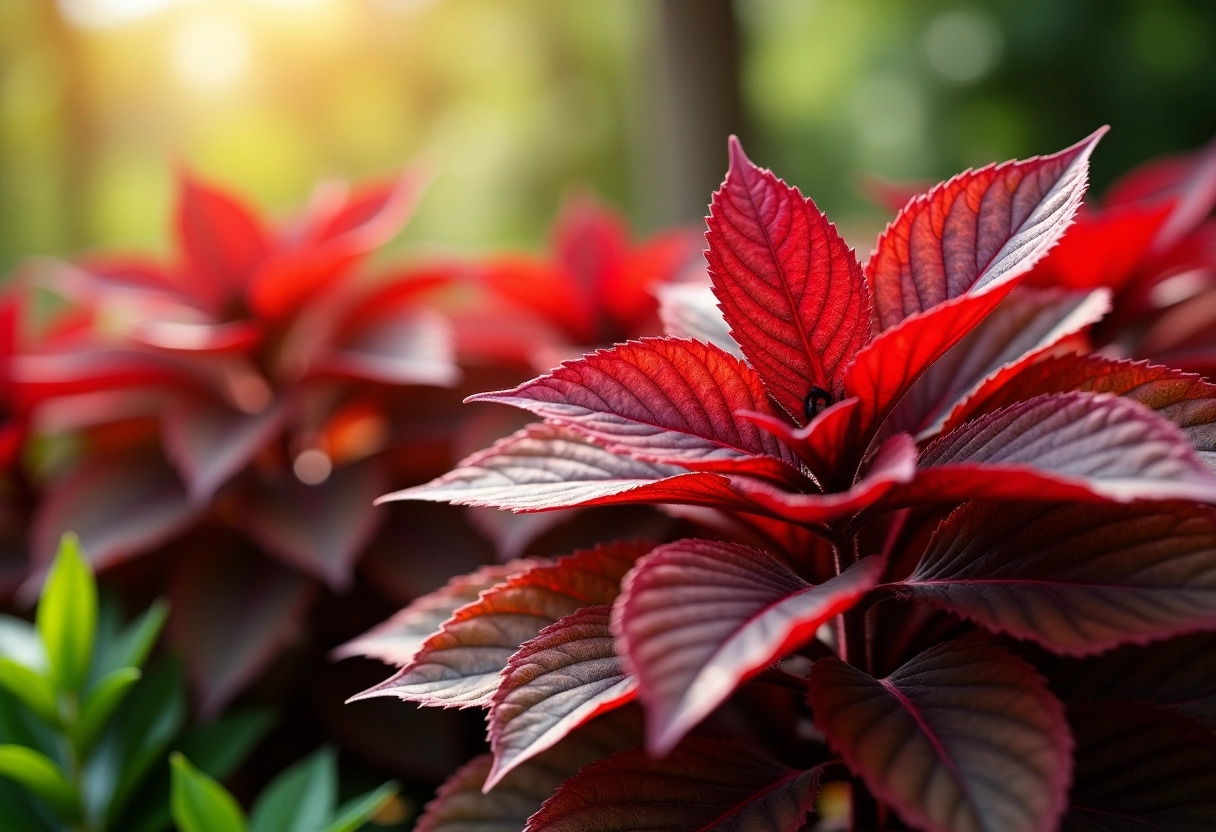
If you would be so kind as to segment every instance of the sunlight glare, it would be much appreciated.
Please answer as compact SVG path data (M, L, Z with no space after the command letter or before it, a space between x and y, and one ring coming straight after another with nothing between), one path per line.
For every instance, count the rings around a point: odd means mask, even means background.
M59 4L65 16L74 24L88 28L102 28L127 24L151 15L178 2L180 0L59 0Z
M252 61L253 49L250 35L237 19L220 13L188 17L179 25L170 42L170 57L174 70L183 84L203 92L219 92L235 86L248 75Z

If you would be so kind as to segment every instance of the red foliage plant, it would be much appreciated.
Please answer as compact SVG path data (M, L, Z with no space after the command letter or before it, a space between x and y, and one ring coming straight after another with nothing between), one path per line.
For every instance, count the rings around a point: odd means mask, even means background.
M520 407L543 419L467 459L444 477L383 498L453 502L523 511L630 503L665 504L703 522L704 536L664 543L615 542L553 560L516 561L456 579L345 648L402 666L399 673L356 698L392 696L427 705L487 708L491 753L468 764L442 788L419 823L421 832L468 830L802 829L829 810L815 802L823 784L850 791L853 829L995 830L1206 828L1216 816L1216 744L1210 724L1216 711L1216 512L1215 386L1174 369L1087 355L1084 335L1110 308L1106 288L1026 287L1023 278L1063 235L1080 203L1098 133L1061 153L966 172L911 200L884 232L864 268L813 202L748 159L732 139L729 174L711 203L707 239L711 287L663 293L670 336L631 341L587 355L513 389L471 397ZM1059 359L1051 391L1040 392L1043 367Z

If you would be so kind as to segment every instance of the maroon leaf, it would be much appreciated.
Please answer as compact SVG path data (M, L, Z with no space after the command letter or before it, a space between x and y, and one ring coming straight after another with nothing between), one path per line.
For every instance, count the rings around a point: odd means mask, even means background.
M982 322L927 370L900 401L887 423L888 429L905 431L921 437L938 433L950 412L983 382L1004 368L1027 362L1053 347L1063 339L1098 321L1110 309L1110 296L1108 291L1072 292L1027 289L1013 292Z
M310 370L314 375L330 375L395 384L426 384L449 386L454 385L460 376L454 357L454 337L450 325L444 317L430 309L403 309L391 315L381 315L365 321Z
M1086 187L1089 155L1107 128L1102 128L1081 142L1054 155L994 165L960 174L909 203L882 235L864 270L874 293L874 308L881 330L890 329L909 316L963 295L1005 284L1027 271L1053 246L1071 222Z
M180 184L176 230L181 249L185 254L190 277L198 286L199 294L220 300L225 292L242 291L257 270L267 258L271 244L267 233L258 217L247 207L225 192L204 183L187 174L182 174Z
M792 482L803 480L793 456L778 440L735 413L745 410L774 417L763 382L747 364L717 348L694 341L652 338L620 345L564 364L553 372L511 390L472 396L469 401L491 401L517 406L583 435L610 452L659 463L675 464L707 471L744 472Z
M280 402L255 413L245 413L213 400L203 400L190 397L177 399L165 409L162 430L166 451L186 482L192 500L206 502L216 490L247 465L283 428L286 409Z
M619 592L620 580L638 558L652 547L646 543L615 543L575 553L554 563L535 566L482 593L478 600L458 609L436 634L427 639L410 663L388 680L353 698L392 696L425 704L464 707L487 705L498 685L500 673L516 650L545 627L583 607L612 603Z
M1071 804L1060 828L1066 832L1123 832L1127 830L1207 830L1216 816L1216 739L1209 728L1172 713L1134 704L1104 703L1068 711L1077 746L1075 780L1069 798Z
M805 411L804 403L813 386L836 398L840 393L844 368L872 335L869 292L856 257L816 205L765 169L759 169L748 160L736 138L730 138L730 168L724 184L714 195L709 223L707 259L713 286L732 335L778 402L790 414L801 420Z
M863 560L839 576L812 588L784 564L764 551L736 544L697 540L684 540L659 547L638 563L627 578L613 617L619 650L637 677L640 699L646 709L648 746L657 756L670 752L687 732L727 699L742 682L774 663L789 650L813 639L819 626L850 607L877 582L882 565L877 558Z
M340 590L349 586L354 561L385 517L374 508L374 500L383 490L384 475L379 466L370 461L336 467L323 482L309 485L292 477L265 484L254 492L240 507L239 521L270 554Z
M488 718L488 731L495 762L483 786L487 792L518 766L551 747L594 717L634 700L637 687L615 651L609 624L610 606L600 605L581 609L555 622L519 648L508 662L491 703Z
M976 499L1128 501L1139 499L1172 499L1216 501L1216 478L1197 456L1184 433L1140 404L1106 394L1071 393L1039 396L969 422L932 443L922 454L917 479L893 499L949 501Z
M171 615L168 628L170 638L185 655L193 686L199 692L198 707L205 716L214 715L259 674L297 635L313 596L313 586L305 577L226 540L217 541L200 538L188 549L178 552L180 558L170 584Z
M626 751L587 766L563 785L528 822L525 832L633 832L637 830L693 832L716 830L720 832L777 832L801 828L818 792L820 768L797 770L786 767L751 746L729 741L699 738L687 742L665 759L655 760L639 749Z
M730 334L730 328L723 317L712 289L708 283L692 282L680 282L660 285L655 289L659 302L659 313L667 335L679 338L690 338L711 344L739 358L743 357L742 350Z
M890 804L909 825L926 831L1043 832L1056 828L1070 779L1072 743L1061 706L1029 665L997 648L954 641L927 649L884 679L876 679L834 657L816 661L810 675L810 701L819 727L879 800Z
M1123 643L1143 643L1181 633L1216 627L1216 516L1212 509L1184 504L1137 503L1126 506L1096 505L1015 505L979 503L960 507L940 526L912 575L897 586L899 593L934 603L996 631L1036 641L1054 651L1074 655L1097 653Z
M738 508L743 498L733 490L725 477L710 473L690 473L682 468L619 456L582 439L567 429L549 425L532 425L463 460L454 470L428 483L383 496L377 502L405 499L505 508L517 511L536 511L618 503L685 503L725 508Z
M863 409L860 399L850 396L830 406L804 427L795 427L785 420L771 415L744 411L739 415L752 421L778 438L804 462L825 489L835 491L846 490L857 473L850 464L859 444L859 415Z
M441 588L417 599L390 618L358 637L336 648L332 655L338 659L354 656L366 656L399 666L408 664L430 636L434 635L456 610L477 600L480 593L535 565L535 561L518 560L503 564L488 565L470 574L456 576Z

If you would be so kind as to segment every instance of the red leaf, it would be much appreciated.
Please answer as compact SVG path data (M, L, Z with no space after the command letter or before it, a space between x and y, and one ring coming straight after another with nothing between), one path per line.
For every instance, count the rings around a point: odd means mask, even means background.
M619 591L620 580L638 558L651 548L651 543L617 543L579 552L552 563L535 566L483 592L477 601L458 609L435 636L429 637L410 663L390 679L352 698L392 696L429 705L468 707L487 705L500 681L500 673L522 644L536 636L541 629L585 606L613 603Z
M374 508L374 499L383 491L384 471L371 461L338 466L321 484L306 484L293 477L267 483L249 495L240 507L239 522L270 555L323 581L337 591L350 586L352 565L385 517Z
M311 369L312 375L329 375L394 384L426 384L451 387L458 381L460 372L455 362L453 333L448 322L441 314L429 309L406 309L392 316L380 316L378 320L364 321L357 331L345 338Z
M198 545L181 552L170 585L171 614L167 630L176 647L184 652L194 688L199 692L198 708L205 717L216 714L249 683L296 637L312 599L313 587L305 577L229 542L200 539Z
M1070 710L1069 718L1077 743L1075 780L1069 798L1071 804L1060 828L1069 832L1119 832L1126 830L1207 830L1216 814L1216 739L1209 728L1177 715L1140 705L1109 702Z
M882 566L877 558L864 560L835 578L812 588L784 564L764 551L736 544L697 540L684 540L659 547L639 562L626 579L614 615L613 627L618 637L618 649L637 677L640 699L646 708L648 747L656 755L668 754L690 730L725 701L741 683L773 664L787 652L813 639L819 626L852 606L877 581Z
M540 631L534 639L524 643L508 662L488 712L488 732L496 763L485 780L484 791L489 791L516 767L560 742L575 729L601 714L634 700L636 685L617 656L609 626L609 605L585 607Z
M735 414L742 409L773 416L763 384L750 366L717 348L697 342L664 338L651 338L619 345L564 364L549 374L510 390L472 396L467 401L490 401L517 406L578 433L611 452L654 462L680 465L697 470L746 473L793 483L804 482L792 454L769 434Z
M480 279L491 291L523 309L539 313L544 319L560 326L575 343L594 343L598 340L596 315L592 296L586 293L586 287L579 286L570 274L550 263L519 255L511 255L497 258L477 268ZM496 305L494 312L500 315L505 311Z
M336 648L332 654L335 659L359 656L375 658L392 665L403 666L411 661L428 638L436 633L457 609L476 601L482 592L535 565L536 561L516 560L505 564L488 565L470 574L453 577L445 586L417 599L390 618L358 637Z
M186 266L197 293L220 304L234 293L241 292L266 260L271 250L271 241L260 220L254 212L232 196L183 172L180 179L176 229L179 245L186 258Z
M689 473L678 467L647 462L613 454L586 441L566 429L548 425L533 425L462 461L456 469L428 483L383 496L377 502L404 499L506 508L516 511L534 511L618 503L685 503L723 508L739 508L744 499L732 489L726 478L713 473Z
M165 408L162 429L166 452L186 482L191 500L206 502L216 490L249 464L256 455L282 430L286 411L282 403L274 404L258 413L245 413L215 401L190 397L176 399Z
M854 457L859 451L859 415L862 411L862 401L856 397L848 397L830 406L804 427L798 428L790 425L788 421L764 414L742 411L739 416L754 422L778 438L801 459L824 488L831 491L847 490L855 475Z
M1077 655L1097 653L1124 643L1145 643L1185 632L1216 627L1216 516L1211 509L1184 504L1136 503L1128 506L1051 504L1021 505L973 503L958 509L939 527L912 575L895 587L899 593L936 604L993 630L1036 641L1055 652Z
M628 253L624 267L620 273L600 287L600 301L621 329L629 334L638 334L639 328L653 320L656 308L656 289L667 284L686 270L693 268L703 268L702 241L700 235L689 230L679 229L658 234L644 241Z
M1071 393L1040 396L971 421L931 443L922 454L916 479L891 500L961 501L969 499L1066 500L1130 502L1139 499L1172 499L1216 501L1216 478L1194 451L1184 433L1140 404L1106 394Z
M864 270L874 293L874 307L881 330L887 330L914 313L924 311L962 295L1005 284L1029 270L1058 240L1071 221L1086 187L1089 155L1107 128L1102 128L1081 142L1054 155L994 165L960 174L909 203L882 235Z
M1089 289L1106 286L1116 290L1125 287L1143 261L1155 237L1169 213L1169 205L1150 208L1133 204L1105 210L1097 213L1079 212L1076 223L1068 229L1058 244L1033 269L1028 281L1043 287L1066 287L1076 289Z
M810 675L810 701L818 724L849 765L880 800L891 805L906 823L925 832L988 830L1007 832L1047 832L1056 828L1070 779L1072 745L1062 707L1029 665L997 648L951 641L928 649L882 680L831 657L815 662Z
M638 830L682 832L704 832L708 830L748 830L752 832L781 832L802 828L819 788L820 767L802 771L789 768L751 746L729 741L697 738L686 743L665 759L655 760L639 749L623 752L587 766L564 784L527 823L526 832L634 832Z
M888 430L906 431L921 438L939 432L950 411L986 380L1007 367L1026 363L1098 320L1110 309L1110 295L1105 289L1086 293L1028 289L1013 292L985 319L922 375L898 404L887 423Z
M730 168L723 186L714 194L709 222L707 262L714 289L732 335L780 405L795 418L803 419L805 399L813 386L836 398L841 392L844 368L872 335L869 292L856 257L814 203L764 169L756 168L744 154L737 138L730 141Z
M306 239L313 243L342 238L353 248L370 251L390 241L409 220L430 179L430 173L421 165L407 167L398 178L362 188L349 196L339 192L343 187L321 190L311 209L305 232Z

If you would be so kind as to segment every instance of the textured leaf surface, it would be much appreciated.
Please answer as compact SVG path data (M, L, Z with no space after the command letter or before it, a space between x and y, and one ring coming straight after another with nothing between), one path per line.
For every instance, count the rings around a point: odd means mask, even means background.
M881 329L888 330L913 313L922 312L957 296L1005 283L1028 270L1055 244L1072 220L1087 184L1089 155L1107 129L1103 128L1078 144L1054 155L1004 163L962 173L909 203L879 239L877 247L865 267L874 295L874 309Z
M1034 640L1054 651L1070 654L1096 653L1126 642L1143 643L1185 632L1216 627L1216 514L1211 509L1185 504L1136 503L1128 506L973 503L956 510L938 529L912 575L898 589L944 607L994 630Z
M1216 738L1208 727L1164 711L1133 704L1106 703L1069 710L1069 718L1076 741L1076 768L1069 809L1060 828L1066 832L1128 832L1140 830L1168 830L1172 832L1199 832L1210 829L1216 814Z
M710 209L707 258L714 290L732 335L780 405L797 418L803 418L803 401L813 385L836 397L840 391L844 368L872 333L869 291L854 254L816 205L765 169L756 168L745 155L737 139L730 139L730 168L723 186L714 194Z
M334 651L335 658L366 656L399 666L409 663L426 640L437 632L445 621L458 609L477 600L481 592L534 565L535 561L517 560L506 564L496 564L483 567L470 574L456 576L440 589L418 598L393 616L362 635L342 645Z
M664 759L655 760L639 749L623 752L588 766L561 785L554 796L528 821L526 832L632 832L643 829L695 832L699 830L774 832L800 828L811 808L818 790L819 770L798 771L782 765L751 746L727 741L697 738L688 742Z
M469 707L487 705L498 685L500 673L523 643L535 637L540 630L583 607L612 603L619 592L620 580L652 544L631 542L610 544L572 554L555 562L533 567L484 592L478 600L457 610L436 635L429 637L410 663L388 680L355 697L393 696L430 705Z
M814 588L765 551L736 544L691 539L663 545L644 558L627 577L615 614L614 628L619 636L619 649L638 678L639 696L647 712L648 747L656 754L669 753L689 730L731 695L740 683L777 661L784 653L814 638L818 626L847 609L876 582L881 565L876 558L866 560Z
M739 358L743 357L742 349L730 334L730 328L723 317L712 288L708 283L692 282L662 284L656 288L659 304L659 312L665 334L673 337L694 339L711 344Z
M1021 402L966 424L930 444L921 455L916 481L906 488L920 499L951 500L980 499L1091 500L1095 498L1125 502L1137 499L1165 499L1216 500L1216 480L1197 455L1184 434L1174 426L1139 404L1107 394L1050 394Z
M743 410L774 416L762 381L746 363L716 348L693 341L654 338L623 344L562 365L553 372L508 391L475 395L471 401L492 401L520 407L585 436L611 452L660 463L678 464L703 470L740 470L798 479L793 454L773 437L736 413Z
M635 680L626 672L621 659L617 656L609 626L610 606L585 607L545 628L510 658L492 700L488 718L488 730L495 763L485 782L486 791L494 787L504 776L524 762L556 744L575 729L597 716L635 699Z
M413 499L530 511L619 503L686 503L727 508L736 507L742 498L732 490L726 478L712 473L690 473L676 466L648 462L614 454L577 436L567 429L549 425L533 425L462 461L454 470L429 483L386 495L378 501Z
M908 824L918 829L957 832L1045 832L1054 828L1064 807L1071 770L1071 741L1062 708L1028 664L996 648L953 641L928 649L884 679L876 679L832 657L815 662L810 677L810 701L819 727L880 800L891 804Z
M923 436L939 432L945 419L954 407L979 385L1005 367L1028 361L1101 318L1110 308L1109 292L1102 290L1087 292L1069 292L1027 289L1013 292L982 322L927 370L902 399L892 414L888 427Z

